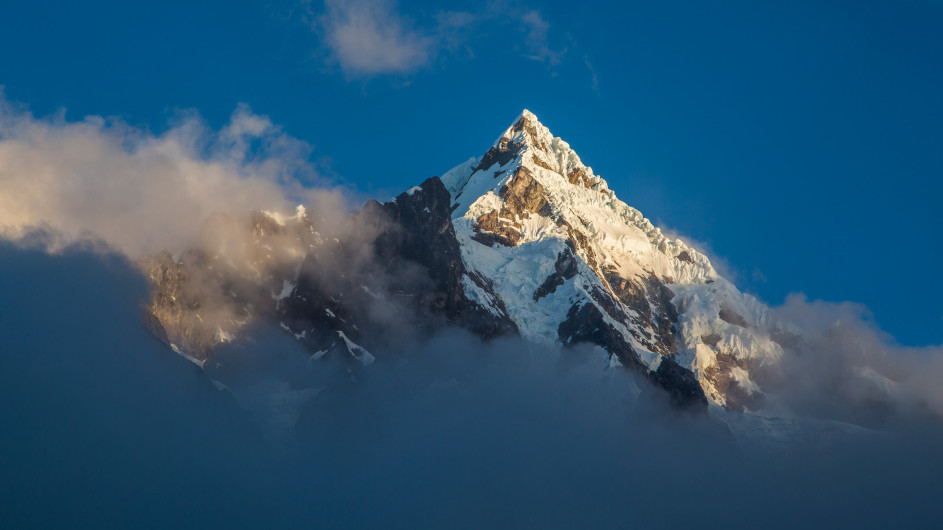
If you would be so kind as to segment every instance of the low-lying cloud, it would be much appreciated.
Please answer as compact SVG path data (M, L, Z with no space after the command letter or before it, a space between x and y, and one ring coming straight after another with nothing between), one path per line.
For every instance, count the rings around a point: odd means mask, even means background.
M146 295L145 285L124 258L69 247L54 256L0 242L0 407L5 413L0 449L0 519L12 527L205 527L210 526L375 528L379 526L473 528L765 527L782 529L827 524L832 528L928 527L940 519L936 497L943 484L938 432L929 429L905 436L846 438L830 450L795 446L786 452L736 446L721 426L705 418L679 416L629 372L604 370L604 359L591 349L570 351L540 348L513 340L483 343L458 331L444 333L380 360L356 383L330 363L311 363L288 336L262 329L253 334L256 363L240 363L244 370L208 372L231 383L234 394L216 390L207 373L169 352L141 326L134 309Z

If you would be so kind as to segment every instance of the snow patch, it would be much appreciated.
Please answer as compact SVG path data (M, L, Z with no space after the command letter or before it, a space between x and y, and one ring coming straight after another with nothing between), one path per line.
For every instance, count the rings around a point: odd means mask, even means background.
M178 355L182 357L188 361L194 364L202 369L205 365L205 361L202 361L190 355L178 348L175 344L171 344L170 346L172 350Z
M284 299L290 296L296 286L296 284L287 280L283 280L282 288L279 293L272 293L271 296L276 302L276 308L278 308Z
M376 293L366 286L362 284L361 284L360 288L361 287L363 291L372 297L378 300L380 300L384 299L383 295Z
M338 330L337 333L344 342L348 350L355 359L359 361L362 365L367 366L371 364L375 361L375 357L368 351L364 348L351 341L342 331Z

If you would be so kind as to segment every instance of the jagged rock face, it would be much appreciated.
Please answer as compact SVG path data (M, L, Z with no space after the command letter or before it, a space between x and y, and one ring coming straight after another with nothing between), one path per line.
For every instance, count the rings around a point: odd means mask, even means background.
M166 251L141 258L137 263L152 286L146 322L160 339L198 359L206 359L217 344L231 340L248 322L270 310L264 302L270 299L270 289L292 275L294 264L301 252L315 244L316 237L309 218L301 212L290 226L283 226L263 212L255 212L240 221L222 213L208 219L197 238L198 242L175 259Z
M472 159L444 174L442 180L453 196L453 220L467 270L491 280L500 306L517 324L523 336L532 340L570 344L585 342L598 345L610 353L612 362L645 374L657 385L665 388L678 406L702 408L709 400L734 409L755 408L763 396L750 377L751 369L781 353L765 326L765 308L718 275L706 257L679 240L666 237L637 211L617 199L604 180L583 164L566 142L555 137L526 110L480 159ZM731 359L756 358L750 362L740 361L737 370L714 348L719 341ZM715 334L715 345L707 346L700 337ZM486 305L490 299L476 297Z
M308 254L300 270L297 283L278 308L282 325L319 355L328 353L349 341L374 351L388 344L397 344L448 325L461 326L485 338L516 332L515 324L505 315L494 314L466 297L462 282L465 270L449 216L449 195L438 178L432 178L384 205L371 200L355 217L357 224L375 228L367 260L361 257L358 265L336 271L328 282L320 276L328 267L324 262L345 264L353 261L352 255L360 251L341 241L321 247ZM480 289L489 290L488 285L482 284Z
M674 294L661 279L652 274L641 280L627 280L615 273L609 272L604 277L611 290L623 305L634 311L635 315L628 317L637 325L650 324L650 326L644 326L642 330L633 334L646 348L661 355L670 355L677 352L677 332L678 312L672 301Z
M275 213L253 212L245 223L229 222L227 234L239 242L238 255L224 249L200 247L189 250L175 261L167 252L143 258L139 264L153 285L147 321L158 336L195 359L211 359L215 345L233 339L246 325L258 318L274 319L318 358L339 356L358 366L370 364L375 358L371 351L450 325L461 326L485 338L517 331L511 319L469 300L462 285L466 272L449 215L450 196L438 178L433 178L386 204L371 201L349 219L348 238L325 237L305 212L288 219L276 219ZM482 292L490 291L487 280L473 276ZM218 231L210 229L212 241L218 241Z
M763 394L750 392L741 385L734 374L737 369L749 374L751 370L747 361L726 353L717 353L715 362L705 369L703 376L720 393L725 396L725 401L728 409L741 412L745 409L758 410L763 405Z
M327 234L303 207L294 218L259 211L238 222L224 216L210 220L202 242L176 259L165 253L144 258L140 265L155 286L147 321L161 338L198 359L212 358L214 345L230 340L254 319L272 319L311 351L312 358L340 358L356 371L410 341L446 326L461 326L485 338L514 332L534 342L566 345L591 343L609 352L609 366L638 371L664 390L677 407L700 410L709 402L735 410L755 410L765 402L760 384L766 365L776 361L792 332L769 323L766 308L717 274L706 257L679 240L666 237L636 210L616 198L607 183L581 162L574 151L525 111L485 153L382 204L372 200L349 218L343 235Z

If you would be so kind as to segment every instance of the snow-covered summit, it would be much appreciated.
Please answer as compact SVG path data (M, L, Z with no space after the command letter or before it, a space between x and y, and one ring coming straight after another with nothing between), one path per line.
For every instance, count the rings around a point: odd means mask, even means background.
M759 394L749 369L781 354L780 346L770 338L765 306L739 290L714 270L707 257L682 241L665 235L637 210L622 202L564 140L553 135L531 112L524 110L481 157L471 158L440 177L452 196L453 222L467 269L493 281L499 301L480 296L481 304L501 304L526 338L538 341L570 343L591 341L607 350L614 362L633 364L657 376L664 360L695 377L706 396L719 405L755 407ZM475 297L475 285L466 281L469 296Z
M625 274L636 275L651 272L683 282L705 281L718 278L707 257L679 240L667 237L637 210L618 199L602 178L594 174L564 140L555 136L526 109L518 118L492 145L484 156L467 161L444 174L442 180L455 200L453 218L479 217L501 201L500 194L503 187L522 175L531 178L540 186L552 212L543 218L531 217L521 221L521 237L524 241L550 236L549 218L563 218L576 230L584 234L601 251L595 260L600 268L615 267ZM642 270L635 267L635 262L641 262Z

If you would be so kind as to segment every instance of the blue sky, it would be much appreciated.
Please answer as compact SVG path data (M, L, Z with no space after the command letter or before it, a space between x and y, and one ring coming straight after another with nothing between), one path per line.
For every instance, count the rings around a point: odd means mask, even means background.
M289 135L311 144L321 180L311 185L340 183L383 199L484 151L524 107L532 110L556 135L562 136L620 197L656 222L708 247L710 254L734 273L736 284L775 305L797 290L811 298L867 304L878 324L905 345L943 344L943 213L943 3L930 1L834 2L638 2L614 6L607 2L471 2L435 3L334 0L327 2L169 2L150 5L128 2L21 2L0 7L0 80L7 100L27 105L39 116L65 109L70 121L89 115L114 116L159 133L169 127L181 109L195 109L214 127L223 127L240 102L269 117Z

